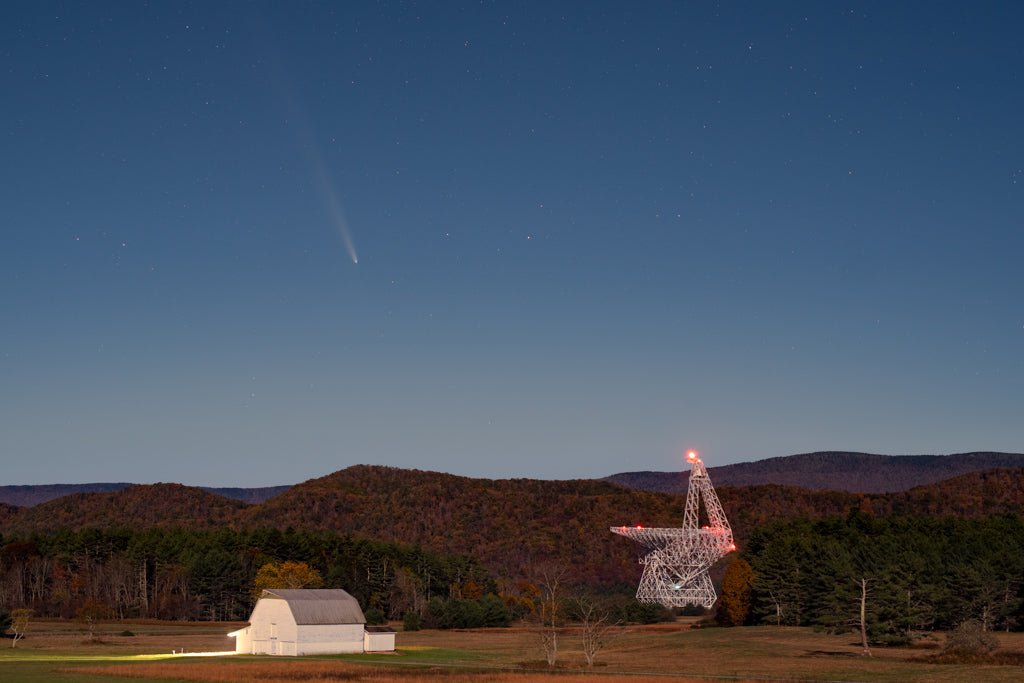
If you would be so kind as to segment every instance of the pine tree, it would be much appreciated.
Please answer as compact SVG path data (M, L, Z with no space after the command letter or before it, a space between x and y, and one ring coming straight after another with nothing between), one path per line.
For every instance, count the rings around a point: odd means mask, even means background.
M811 563L805 561L812 553L802 529L793 529L791 524L790 528L778 527L772 530L758 553L751 555L751 565L753 570L752 593L752 613L754 618L764 623L780 625L803 625L808 595L806 566Z

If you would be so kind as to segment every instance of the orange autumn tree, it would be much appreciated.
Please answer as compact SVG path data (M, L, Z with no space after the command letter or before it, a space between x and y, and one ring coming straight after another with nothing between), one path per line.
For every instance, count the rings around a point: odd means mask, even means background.
M751 607L751 585L753 577L753 571L750 564L740 556L735 556L727 567L722 582L722 593L719 599L716 619L721 626L742 626L746 621Z
M309 588L319 588L323 586L323 580L319 572L304 562L289 561L279 562L269 562L260 567L254 580L254 597L259 598L263 590Z

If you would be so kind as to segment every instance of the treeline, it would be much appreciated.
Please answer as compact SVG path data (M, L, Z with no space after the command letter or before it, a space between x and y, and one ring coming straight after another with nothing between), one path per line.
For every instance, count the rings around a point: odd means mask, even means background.
M228 500L199 489L169 484L135 486L112 493L77 494L30 508L6 511L0 504L0 533L9 536L88 528L186 528L214 532L219 529L304 529L422 548L443 555L469 555L495 575L511 579L530 578L532 569L545 563L568 566L575 580L602 592L614 592L624 585L634 586L641 573L637 563L642 547L607 530L614 525L680 526L685 500L682 496L635 491L606 482L472 479L440 473L371 466L353 466L322 478L307 481L258 506ZM975 473L901 493L865 495L832 491L811 491L785 486L718 487L718 494L741 548L755 529L779 520L844 515L853 507L875 515L911 515L977 517L1024 511L1024 469Z
M409 612L405 616L406 630L415 630L421 626L443 629L459 628L498 627L509 626L513 620L535 620L539 616L537 609L542 598L541 587L519 581L519 590L515 594L483 595L479 592L466 594L460 598L433 597L428 602L426 610L422 617L418 612L411 620ZM632 594L621 593L594 595L580 586L569 586L564 594L555 598L557 619L580 623L585 618L581 611L586 606L591 606L594 614L600 615L607 623L628 624L649 624L675 620L675 613L663 606L639 603Z
M31 608L36 615L57 617L246 620L254 603L253 587L256 573L265 563L289 560L304 562L319 572L326 586L345 588L367 610L375 610L388 618L398 618L408 612L425 613L431 598L461 598L464 586L480 597L497 592L496 583L482 567L466 557L436 554L421 548L366 540L329 532L266 529L205 531L178 529L91 529L0 537L0 608Z
M914 632L952 628L970 618L979 621L988 630L1015 630L1024 626L1024 521L1014 514L975 519L888 516L877 518L856 509L844 517L831 517L819 520L793 520L770 525L752 532L741 556L751 567L748 622L812 626L838 632L859 624L859 609L863 591L868 634L874 643L908 642ZM725 593L722 600L728 602L736 596Z

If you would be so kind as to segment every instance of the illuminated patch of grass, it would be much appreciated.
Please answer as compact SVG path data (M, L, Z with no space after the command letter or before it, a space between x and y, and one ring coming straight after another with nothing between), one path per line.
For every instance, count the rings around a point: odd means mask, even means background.
M153 661L205 656L203 653L181 654L151 654L117 655L60 654L25 651L21 651L17 654L9 655L0 655L0 665L4 665L8 662L118 662ZM218 653L218 656L229 656L225 653Z

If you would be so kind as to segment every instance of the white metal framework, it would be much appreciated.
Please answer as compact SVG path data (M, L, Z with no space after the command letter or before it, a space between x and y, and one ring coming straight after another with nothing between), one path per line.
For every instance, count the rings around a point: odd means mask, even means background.
M731 529L702 461L693 450L686 455L692 466L688 487L683 526L678 528L610 527L611 532L630 538L651 550L640 561L644 568L636 596L642 603L659 603L668 607L681 607L690 604L711 608L717 598L708 571L713 564L735 548ZM702 499L708 520L707 526L699 527L699 507Z

